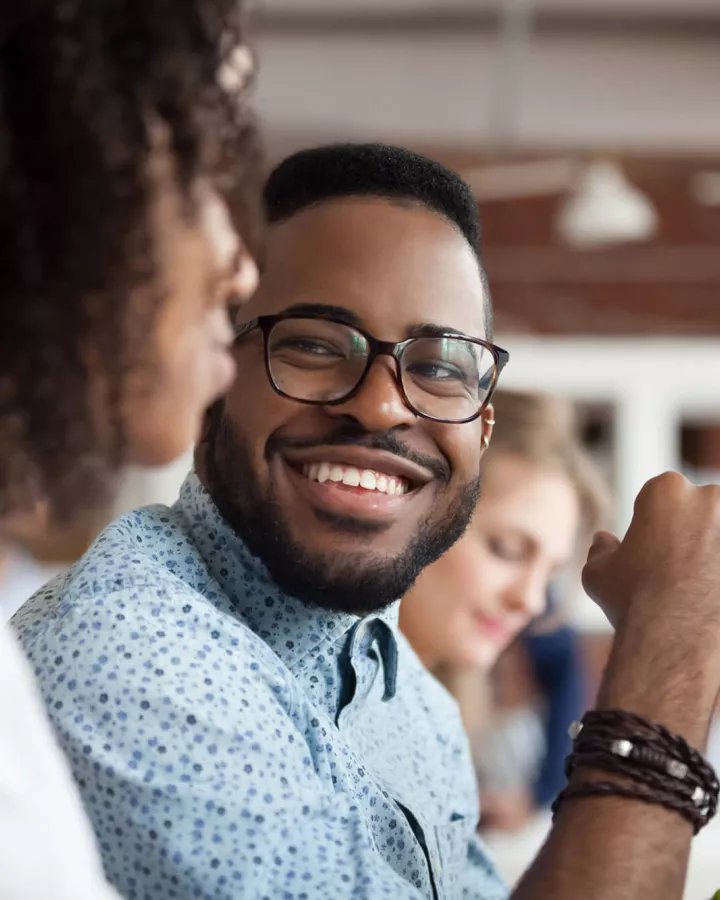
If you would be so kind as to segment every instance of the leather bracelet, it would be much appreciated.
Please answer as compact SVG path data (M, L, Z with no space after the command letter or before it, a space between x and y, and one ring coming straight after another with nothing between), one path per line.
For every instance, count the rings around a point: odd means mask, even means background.
M716 814L720 789L717 776L708 762L681 737L673 734L662 726L647 721L636 715L618 710L588 712L581 722L571 725L569 732L574 744L573 752L566 761L566 775L570 783L560 794L553 805L554 815L565 800L591 796L619 796L665 807L679 813L691 823L696 833ZM622 778L617 781L600 781L595 778L577 782L581 770L602 771Z
M683 816L693 826L694 834L698 834L707 822L706 818L691 807L682 803L671 794L664 795L655 790L648 790L639 785L629 785L618 782L594 781L588 781L577 785L566 787L558 796L552 806L553 818L555 818L560 807L565 801L586 797L618 797L640 801L652 805L660 805Z
M681 736L675 735L663 726L648 721L635 714L617 710L587 712L580 723L573 723L568 730L574 744L574 752L583 752L584 748L603 738L608 742L609 748L615 755L636 760L641 764L650 765L678 780L688 780L701 787L710 795L710 803L713 813L717 808L720 786L714 769L700 753L691 747Z
M622 758L615 758L608 754L586 754L578 758L576 769L591 769L622 777L625 784L629 782L638 794L625 794L671 808L683 815L697 828L705 825L712 817L709 805L709 796L702 788L680 783L674 784L665 776L650 769L628 766ZM564 797L573 794L572 789Z

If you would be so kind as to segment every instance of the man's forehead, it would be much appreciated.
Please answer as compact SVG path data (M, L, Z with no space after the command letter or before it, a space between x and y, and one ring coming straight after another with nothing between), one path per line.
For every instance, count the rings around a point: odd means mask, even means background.
M477 258L462 234L439 215L425 208L394 206L380 199L353 198L347 201L334 201L301 211L290 219L271 225L256 308L252 313L278 313L297 303L322 303L350 309L368 329L380 319L408 329L430 322L451 330L482 337L485 327L485 291Z
M456 242L470 249L461 231L443 215L421 203L391 198L364 195L337 197L308 205L286 218L270 224L269 239L273 245L287 250L299 241L310 245L331 235L335 243L342 243L347 235L361 239L360 248L380 240L381 236L392 235L398 240L411 237L416 240L423 235L441 242Z

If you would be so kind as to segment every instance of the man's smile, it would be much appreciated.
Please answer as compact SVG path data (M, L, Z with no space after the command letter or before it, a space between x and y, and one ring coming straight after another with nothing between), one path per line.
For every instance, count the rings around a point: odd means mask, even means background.
M428 469L388 452L350 445L309 448L301 452L291 451L282 454L282 462L290 474L292 484L304 499L315 508L338 515L377 519L395 519L436 478Z

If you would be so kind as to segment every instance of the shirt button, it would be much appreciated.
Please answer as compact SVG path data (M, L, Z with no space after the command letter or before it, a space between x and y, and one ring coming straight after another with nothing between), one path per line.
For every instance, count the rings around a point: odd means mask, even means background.
M433 849L430 855L431 861L433 868L437 874L441 874L442 868L440 858L437 850Z

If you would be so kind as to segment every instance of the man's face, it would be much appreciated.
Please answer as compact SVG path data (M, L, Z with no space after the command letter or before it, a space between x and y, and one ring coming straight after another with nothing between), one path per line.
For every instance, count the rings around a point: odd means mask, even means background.
M257 329L237 340L238 380L221 408L215 410L197 466L221 512L285 590L317 605L359 612L377 609L404 593L425 566L436 559L463 533L478 498L482 436L489 430L485 417L466 424L443 424L418 417L404 402L396 378L393 358L378 356L356 396L337 406L309 406L277 395L265 371L263 334ZM297 307L330 308L382 341L404 341L429 325L484 338L483 287L477 261L462 234L438 215L422 207L393 205L381 199L349 199L327 202L270 228L265 268L258 291L242 313L242 319L282 313ZM356 478L317 480L322 466L373 473L377 490L355 484Z

